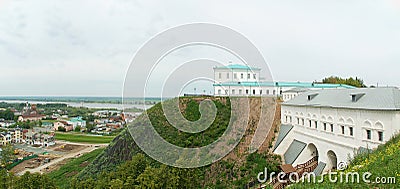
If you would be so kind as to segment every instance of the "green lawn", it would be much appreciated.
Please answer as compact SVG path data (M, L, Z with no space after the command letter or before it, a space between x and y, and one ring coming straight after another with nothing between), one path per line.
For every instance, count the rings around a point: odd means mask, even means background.
M54 123L60 121L58 120L41 120L43 124L44 123Z
M109 143L113 140L115 136L101 136L89 135L73 133L61 133L57 132L55 136L56 140L61 140L73 142L84 143Z
M53 179L57 186L61 188L69 188L69 183L71 179L72 178L82 170L86 167L86 165L92 162L104 149L102 147L101 149L97 149L89 153L82 155L82 156L72 160L66 164L61 167L57 170L50 173L47 175L52 179Z

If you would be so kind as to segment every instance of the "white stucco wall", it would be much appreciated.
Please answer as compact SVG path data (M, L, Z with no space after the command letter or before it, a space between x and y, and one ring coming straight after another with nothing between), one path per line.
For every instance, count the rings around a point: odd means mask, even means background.
M257 87L243 86L214 86L214 94L217 96L277 96L278 94L278 89L274 87L263 87L255 86ZM246 90L248 90L248 94L246 94ZM219 89L222 92L220 93L219 94ZM241 93L240 94L240 89L243 92ZM227 90L227 93L224 92ZM255 92L255 94L252 93ZM275 90L275 94L274 92Z
M358 110L331 108L307 107L282 105L281 116L281 120L282 124L289 124L295 126L292 130L286 137L275 151L275 153L282 155L284 154L294 139L304 142L308 144L312 143L317 147L319 160L328 164L325 170L328 170L333 166L329 164L329 159L327 155L328 151L333 151L337 157L337 163L342 162L348 162L349 158L353 156L357 149L361 147L372 149L386 142L399 131L400 111ZM308 150L304 150L294 164L295 165L306 162L312 157ZM383 133L383 140L379 142L378 131ZM367 130L371 130L371 139L367 139ZM350 131L349 127L353 127L353 136L350 136ZM330 131L330 123L335 127L333 132ZM327 129L325 132L323 123L327 123ZM341 126L345 128L343 135ZM298 117L300 120L300 126L297 122ZM317 123L317 128L315 128L315 120ZM311 128L308 121L311 120ZM301 120L304 119L304 126Z
M214 69L214 78L216 83L231 82L254 82L259 81L260 70L254 70L234 69L229 69L217 68L219 69ZM248 74L250 74L250 77L248 77ZM243 73L243 78L241 77L242 75ZM235 75L236 73L236 77L235 79ZM255 77L254 79L254 75L255 73ZM229 73L229 78L228 76ZM220 76L221 74L221 78Z

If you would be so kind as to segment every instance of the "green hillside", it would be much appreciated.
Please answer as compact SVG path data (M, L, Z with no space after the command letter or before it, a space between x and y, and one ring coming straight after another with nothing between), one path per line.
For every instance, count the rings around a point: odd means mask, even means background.
M365 153L357 155L351 162L348 168L337 174L346 174L350 172L355 172L359 173L360 177L360 183L350 183L342 182L333 183L329 182L328 183L329 179L326 175L324 178L324 182L316 184L310 183L301 183L295 184L289 187L290 188L302 189L315 188L341 188L339 189L352 188L400 188L400 135L397 135L385 144L380 146L375 150L370 153ZM362 175L367 172L370 172L372 175L367 179L372 183L367 183L363 182ZM387 183L382 184L383 180Z
M102 153L72 181L70 187L77 188L180 188L241 188L254 185L257 178L257 174L262 171L266 167L270 170L276 170L280 162L280 157L269 154L268 149L250 154L247 153L248 144L256 128L259 117L254 116L250 119L245 136L240 143L230 154L220 161L211 165L199 168L187 169L176 168L164 165L156 161L144 154L136 144L127 130L124 131L112 141L109 147L105 149ZM204 146L219 138L226 128L230 119L230 102L229 98L197 97L179 98L180 106L182 113L186 119L193 121L200 119L199 104L205 98L212 100L217 108L216 118L210 127L206 130L196 134L180 132L167 121L164 115L161 104L156 105L147 111L149 117L158 133L166 140L171 143L184 147L195 147ZM259 98L251 98L249 100L253 107L251 111L259 111L261 103ZM269 112L271 119L274 119L275 107L275 102L272 98L268 101L271 106ZM131 127L143 123L143 116L135 120Z

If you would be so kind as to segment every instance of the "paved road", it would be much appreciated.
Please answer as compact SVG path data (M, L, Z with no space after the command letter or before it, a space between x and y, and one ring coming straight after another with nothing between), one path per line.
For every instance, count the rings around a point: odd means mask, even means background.
M55 165L60 162L64 160L69 158L73 158L80 154L85 154L90 152L101 147L105 147L109 145L107 144L87 144L68 142L62 142L63 143L61 144L66 144L81 145L86 146L85 148L77 152L64 155L62 157L55 159L48 163L42 165L36 168L32 169L26 169L23 171L16 174L18 175L22 175L27 172L29 171L31 173L42 173L42 171L40 170L44 169L49 166ZM58 143L62 143L60 142L58 142Z

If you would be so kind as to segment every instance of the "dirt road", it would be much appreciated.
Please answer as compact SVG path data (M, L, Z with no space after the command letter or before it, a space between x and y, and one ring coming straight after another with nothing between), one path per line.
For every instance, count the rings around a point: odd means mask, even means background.
M64 144L81 145L86 147L82 149L82 150L64 155L62 157L55 159L48 163L42 165L36 168L32 169L26 169L23 171L16 174L18 175L22 175L27 172L29 171L31 173L43 173L42 170L50 166L55 165L60 162L64 160L69 158L73 158L79 155L85 154L90 152L94 150L99 148L108 146L108 144L87 144L68 142L57 142L60 143Z

